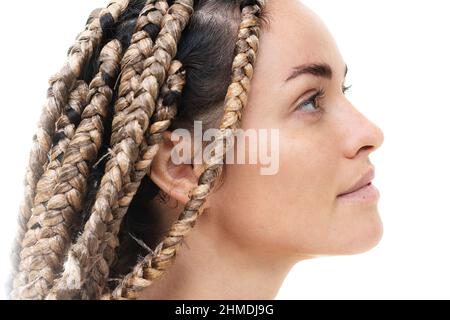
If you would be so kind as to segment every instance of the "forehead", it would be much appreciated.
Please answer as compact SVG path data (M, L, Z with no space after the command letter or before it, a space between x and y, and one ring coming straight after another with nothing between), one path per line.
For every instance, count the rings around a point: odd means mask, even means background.
M257 62L256 72L270 74L271 78L275 77L282 81L286 78L293 67L306 63L326 62L334 68L340 68L344 64L336 44L331 34L326 26L316 14L298 0L268 0L266 7L267 15L269 22L268 27L263 29L260 36L260 44ZM342 70L336 70L337 73Z

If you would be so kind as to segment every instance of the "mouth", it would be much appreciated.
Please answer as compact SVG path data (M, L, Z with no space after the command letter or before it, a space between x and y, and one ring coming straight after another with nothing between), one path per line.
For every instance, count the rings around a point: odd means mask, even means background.
M336 197L339 199L351 200L364 201L377 201L381 195L378 190L372 183L372 179L373 181L375 175L373 167L366 172L353 186L343 193L340 194Z
M355 188L351 191L346 192L338 195L339 197L348 195L354 193L358 192L367 187L373 184L371 183L373 182L370 182L360 187L356 188Z
M341 200L346 200L362 202L375 202L379 200L380 196L380 194L377 188L371 183L368 184L352 192L339 195L337 198Z

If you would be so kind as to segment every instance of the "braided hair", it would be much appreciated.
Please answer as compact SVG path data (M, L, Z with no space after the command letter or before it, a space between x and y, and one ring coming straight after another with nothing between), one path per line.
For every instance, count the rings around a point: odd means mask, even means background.
M222 136L213 142L217 144L229 139L229 132L239 127L242 110L246 105L258 49L260 29L265 18L265 0L111 0L105 9L95 9L89 17L84 31L79 34L69 51L67 61L61 70L50 78L47 97L33 142L25 178L25 193L19 216L19 228L14 250L11 298L19 299L136 299L140 291L160 278L173 262L185 236L191 231L202 212L207 196L212 192L223 172L222 160L224 153L219 152L203 169L196 187L189 194L189 200L178 218L153 251L148 246L145 218L142 213L142 199L157 196L159 189L148 176L152 161L158 151L165 131L180 128L192 130L193 120L201 120L209 127L219 127ZM131 234L139 234L144 241L137 241ZM139 228L131 230L137 224Z

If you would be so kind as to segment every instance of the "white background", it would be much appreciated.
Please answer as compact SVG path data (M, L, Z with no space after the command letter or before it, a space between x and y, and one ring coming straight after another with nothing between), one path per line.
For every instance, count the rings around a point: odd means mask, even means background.
M384 238L376 248L365 254L348 257L322 258L298 263L287 277L276 299L413 299L450 298L450 200L448 183L450 179L450 154L448 150L450 133L450 106L448 94L450 86L450 18L450 2L445 0L366 0L305 0L304 2L320 15L333 33L350 69L347 84L353 85L350 95L352 102L370 119L382 128L385 134L385 143L371 157L377 171L374 182L381 191L379 206L384 224ZM65 59L67 51L93 8L105 6L107 0L83 0L71 1L41 0L35 1L5 2L2 6L3 17L0 21L1 46L0 59L2 66L0 82L1 124L0 129L2 178L0 182L0 192L3 212L0 227L0 282L5 283L9 270L9 254L16 227L16 218L23 191L22 183L34 128L44 101L49 76L58 71ZM3 289L0 298L6 298Z

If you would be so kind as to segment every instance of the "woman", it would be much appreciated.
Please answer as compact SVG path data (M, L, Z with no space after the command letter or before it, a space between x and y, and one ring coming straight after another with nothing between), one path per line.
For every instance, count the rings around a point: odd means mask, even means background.
M345 97L347 67L330 33L317 16L297 0L198 0L163 1L159 0L114 0L104 9L93 12L84 31L69 52L68 63L50 81L48 97L35 138L26 177L25 200L21 208L12 298L28 299L273 299L292 266L301 260L327 255L355 254L369 250L381 240L382 226L377 207L379 193L371 183L375 172L368 156L383 143L383 132L362 115ZM212 128L221 128L212 145L223 145L238 130L276 130L279 140L266 146L268 152L276 151L278 164L273 175L260 174L263 163L221 163L230 147L214 153L211 161L175 163L173 151L178 145L172 134L181 128L195 134L195 121L202 123L202 132Z

